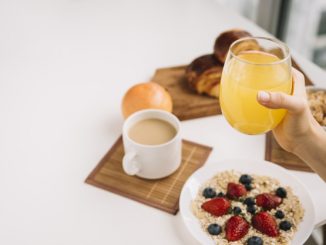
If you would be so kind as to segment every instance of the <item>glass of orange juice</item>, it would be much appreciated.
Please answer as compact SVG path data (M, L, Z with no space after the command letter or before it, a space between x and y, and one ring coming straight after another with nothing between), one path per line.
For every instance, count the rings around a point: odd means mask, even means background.
M282 109L269 109L261 105L257 101L257 94L259 90L284 92L291 95L292 89L291 60L288 47L283 43L275 39L260 37L247 37L235 41L230 47L223 70L220 91L220 101L222 112L225 117L232 127L243 133L252 135L264 133L276 127L286 114L286 110Z

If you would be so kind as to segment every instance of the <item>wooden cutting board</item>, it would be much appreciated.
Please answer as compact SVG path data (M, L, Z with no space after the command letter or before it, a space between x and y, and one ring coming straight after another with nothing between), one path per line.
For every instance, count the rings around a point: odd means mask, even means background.
M221 114L221 110L219 102L217 98L210 97L205 95L200 95L190 89L187 83L185 76L185 70L186 66L179 66L175 67L162 68L157 69L152 79L152 81L159 84L168 90L171 95L173 102L173 112L180 120L184 120L197 118ZM312 85L311 81L292 58L292 65L299 70L305 75L307 85Z
M275 163L289 169L303 171L313 172L313 170L297 156L291 153L284 150L277 142L274 137L272 133L271 132L267 134L266 133L265 159L267 160Z
M200 95L191 90L188 85L186 79L184 75L186 66L179 66L177 67L161 68L156 70L152 81L157 83L166 88L171 95L173 102L173 112L180 120L184 120L208 116L219 114L221 114L221 111L218 99L204 95Z

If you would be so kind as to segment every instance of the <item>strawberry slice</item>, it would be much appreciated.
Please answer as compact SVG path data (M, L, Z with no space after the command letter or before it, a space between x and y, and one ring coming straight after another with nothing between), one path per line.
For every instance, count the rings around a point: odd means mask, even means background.
M247 192L246 188L242 184L232 183L228 183L227 190L227 196L231 199L236 199L247 194Z
M252 221L252 226L259 231L271 237L275 237L279 236L279 232L276 221L273 216L266 212L260 212L253 216Z
M257 206L259 206L265 209L266 210L270 210L275 208L281 204L283 199L275 195L268 193L263 193L256 196L256 202Z
M226 214L231 206L230 201L225 198L221 197L217 197L217 198L212 199L202 204L202 209L203 209L207 212L215 216L221 216Z
M240 216L232 216L226 223L225 229L226 237L228 241L236 241L240 239L245 236L248 232L250 226L246 220Z

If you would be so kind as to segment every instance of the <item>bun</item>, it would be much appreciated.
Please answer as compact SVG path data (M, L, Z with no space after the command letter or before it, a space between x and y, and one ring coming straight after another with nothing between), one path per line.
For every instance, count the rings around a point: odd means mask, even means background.
M191 63L186 69L186 77L189 84L191 88L200 94L205 94L219 98L219 85L223 68L223 64L216 59L212 53L208 55L204 55L197 58L193 61Z
M231 29L233 30L226 31L220 34L217 38L215 42L214 49L214 54L216 59L223 63L225 62L226 58L229 48L233 42L241 38L246 37L252 37L252 36L249 32L239 29ZM233 51L236 54L242 51L249 50L260 50L259 44L254 40L247 40L249 41L242 42L238 45L237 45Z
M142 83L135 85L128 90L125 94L122 101L122 111L124 118L126 118L133 113L140 110L145 109L159 109L167 111L172 113L173 102L172 104L172 99L169 93L163 87L156 83L152 82L145 82L147 83Z

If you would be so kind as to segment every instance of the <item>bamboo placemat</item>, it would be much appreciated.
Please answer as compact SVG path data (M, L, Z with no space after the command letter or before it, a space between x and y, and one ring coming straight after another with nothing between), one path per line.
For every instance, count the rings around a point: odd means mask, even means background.
M178 210L178 202L182 187L185 182L192 173L204 164L213 148L185 140L184 139L182 145L182 161L181 165L177 171L171 175L165 178L157 180L148 180L125 174L122 168L122 158L124 154L122 138L120 137L96 167L86 179L86 183L90 184L109 191L129 198L173 214L176 214Z

